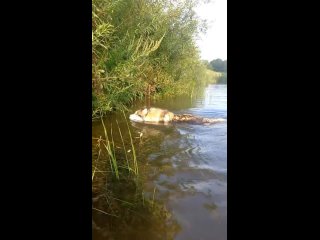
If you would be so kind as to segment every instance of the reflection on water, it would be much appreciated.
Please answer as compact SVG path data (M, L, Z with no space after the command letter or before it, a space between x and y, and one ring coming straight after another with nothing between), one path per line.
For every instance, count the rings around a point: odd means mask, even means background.
M118 229L122 236L114 239L178 239L184 240L211 239L222 240L227 239L227 122L208 126L179 123L164 125L157 125L138 123L131 123L132 132L136 140L137 156L139 160L143 183L143 191L146 197L153 197L169 211L175 221L171 223L173 228L156 228L150 221L143 225L135 223L127 229ZM203 96L193 100L187 99L175 99L159 101L151 104L156 107L166 108L176 113L189 113L205 117L227 118L227 85L208 85ZM128 137L123 119L120 114L116 114L105 123L110 125L117 118L120 126L123 130L124 138ZM93 136L101 135L102 129L100 123L95 123L93 129ZM111 239L102 236L98 231L94 230L94 239ZM144 104L138 104L132 108L133 112ZM128 234L122 233L129 230ZM93 212L94 217L98 213Z

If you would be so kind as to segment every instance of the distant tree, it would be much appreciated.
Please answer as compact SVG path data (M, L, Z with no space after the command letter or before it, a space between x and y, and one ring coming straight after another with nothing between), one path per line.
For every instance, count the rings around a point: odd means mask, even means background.
M220 72L227 72L227 60L223 60L219 58L218 59L212 60L210 63L211 68L215 71Z
M227 72L227 60L225 60L224 63L224 71L222 72Z

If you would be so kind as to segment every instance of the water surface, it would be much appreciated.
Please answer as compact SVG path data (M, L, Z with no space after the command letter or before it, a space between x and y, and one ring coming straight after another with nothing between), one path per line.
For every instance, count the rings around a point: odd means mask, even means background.
M93 215L95 222L101 224L93 232L93 239L164 239L187 240L227 240L227 122L210 125L192 125L185 123L177 123L165 125L158 125L129 122L135 142L139 164L139 168L143 181L143 191L146 197L154 197L156 201L164 205L174 220L172 228L157 228L159 224L150 220L147 225L142 226L137 223L120 230L118 237L111 237L102 233L104 216L94 210ZM216 118L227 118L227 85L209 85L205 90L203 96L194 99L184 98L167 99L151 103L153 107L165 108L176 113L188 113L205 117ZM124 138L128 137L127 126L121 114L117 113L105 120L106 127L117 126L115 120L117 119ZM100 123L93 123L93 137L103 136L103 130ZM121 148L121 143L114 129L114 137L117 145ZM143 103L138 103L131 108L133 113L138 107L143 107Z

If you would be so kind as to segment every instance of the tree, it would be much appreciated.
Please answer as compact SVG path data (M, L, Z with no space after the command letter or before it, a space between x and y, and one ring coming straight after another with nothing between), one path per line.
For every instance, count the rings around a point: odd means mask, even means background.
M227 60L223 60L219 58L218 59L212 60L210 63L211 68L215 71L220 72L227 72Z
M93 115L98 116L121 105L129 104L136 99L149 94L156 95L174 95L192 92L194 88L201 85L201 77L206 70L201 61L199 51L196 46L195 41L198 34L206 30L206 24L198 18L193 9L200 1L192 0L93 0L92 14L93 18L92 35L92 61Z

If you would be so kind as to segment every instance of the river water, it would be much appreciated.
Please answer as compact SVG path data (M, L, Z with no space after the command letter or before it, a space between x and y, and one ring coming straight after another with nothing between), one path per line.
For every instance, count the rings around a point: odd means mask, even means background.
M151 220L147 224L135 223L127 225L125 229L119 229L117 234L111 235L103 231L104 221L111 221L100 212L93 210L93 217L95 224L93 231L93 239L141 239L145 240L152 239L199 240L227 240L227 122L219 123L212 125L193 125L186 123L177 123L166 125L155 125L129 122L132 135L134 139L140 174L142 181L143 194L162 204L174 220L168 228L156 227L160 224ZM204 117L215 118L227 118L227 85L208 85L204 91L203 95L194 99L184 98L167 99L151 103L153 107L165 108L175 113L188 113ZM117 146L121 147L121 143L116 133L117 125L116 118L125 140L128 136L127 125L121 114L117 113L105 120L106 127L114 126L114 138ZM100 122L93 122L93 137L103 136L103 129ZM137 103L132 108L130 114L143 105L143 103ZM99 206L95 202L93 206ZM102 188L106 185L101 184Z

